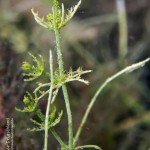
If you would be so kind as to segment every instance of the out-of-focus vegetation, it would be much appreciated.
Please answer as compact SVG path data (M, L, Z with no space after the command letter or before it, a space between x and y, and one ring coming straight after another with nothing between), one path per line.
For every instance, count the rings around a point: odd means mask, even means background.
M128 45L127 47L128 53L125 58L120 56L119 41L121 37L119 31L117 4L115 0L110 1L108 0L83 0L82 5L77 13L76 18L63 31L63 49L64 59L67 65L65 66L68 70L71 66L75 69L81 66L88 69L92 69L93 73L87 76L91 86L88 87L84 85L74 83L69 85L69 89L75 127L76 130L87 106L91 97L98 87L105 79L126 66L132 63L150 56L150 25L150 11L149 0L133 0L135 1L126 0L127 25ZM30 116L27 114L24 116L14 110L15 105L20 105L25 89L31 90L34 86L25 85L22 80L20 73L22 71L20 65L29 51L36 54L41 53L47 58L47 51L50 47L54 49L53 35L42 28L36 25L30 11L31 7L38 8L39 12L43 15L50 10L49 5L51 1L33 0L1 0L0 3L0 121L1 127L0 131L1 147L2 147L4 139L3 133L5 126L4 118L13 116L15 123L15 137L14 141L16 149L23 150L37 149L42 150L41 143L43 137L38 134L33 134L25 130L30 124L29 120ZM99 145L105 150L147 150L150 146L150 111L150 76L149 65L146 68L131 75L125 76L119 79L108 87L98 99L90 115L84 131L80 139L80 144L89 143ZM62 137L66 138L66 115L58 128ZM56 149L57 144L51 137L50 145L50 149ZM61 93L57 103L58 107L64 107ZM77 2L75 1L64 0L68 7ZM40 106L44 113L45 105L44 98Z

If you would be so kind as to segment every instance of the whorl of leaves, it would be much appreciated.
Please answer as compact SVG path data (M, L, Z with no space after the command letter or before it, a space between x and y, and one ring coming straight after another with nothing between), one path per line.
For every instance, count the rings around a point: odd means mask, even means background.
M32 81L40 77L44 72L44 65L45 65L43 57L40 55L39 54L39 59L38 59L33 55L30 53L29 54L31 57L33 61L33 64L29 63L28 61L24 61L22 67L22 69L26 72L24 73L23 74L25 78L24 80L27 81Z
M57 111L55 106L49 116L49 122L48 120L49 125L48 123L48 128L51 129L57 125L58 125L61 120L63 113L62 109L59 113L56 113ZM30 131L40 131L44 130L45 126L45 116L39 109L36 113L38 117L40 122L37 121L33 119L30 120L38 127L34 127L33 129L27 129Z
M28 92L26 92L25 97L24 95L23 101L25 105L24 109L21 110L21 109L16 108L17 111L24 112L33 112L35 110L36 106L36 102L34 97Z
M33 13L34 18L38 24L39 24L45 28L49 29L50 30L60 29L67 25L67 24L72 18L76 12L79 7L81 3L81 0L73 7L69 8L71 9L65 10L63 2L61 6L59 6L59 4L58 0L54 0L53 2L52 13L48 13L45 17L39 17L38 12L35 12L34 9L31 9L32 15Z

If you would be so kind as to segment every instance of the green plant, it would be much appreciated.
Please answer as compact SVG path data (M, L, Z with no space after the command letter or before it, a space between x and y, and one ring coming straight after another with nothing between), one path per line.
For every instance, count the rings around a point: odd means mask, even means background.
M60 32L63 27L67 25L67 24L71 19L74 15L81 3L81 0L80 0L76 6L66 11L65 11L63 3L60 7L59 0L53 0L52 13L47 14L45 18L40 18L36 12L33 9L31 10L37 23L49 30L53 31L55 35L56 47L57 57L58 69L53 70L53 55L50 49L49 56L49 63L50 69L48 72L45 68L44 58L39 54L39 59L31 54L30 55L35 65L32 65L27 61L23 63L22 67L24 71L25 81L33 81L38 80L40 76L45 75L49 77L49 83L41 83L37 82L37 86L33 92L33 94L27 92L23 100L25 106L23 110L17 109L18 111L27 112L31 112L35 114L39 118L38 121L31 119L31 120L37 127L28 130L33 131L40 131L44 130L45 134L44 143L44 150L48 150L48 131L52 131L51 132L59 143L62 150L74 150L87 148L102 149L99 147L94 145L90 145L78 146L77 144L78 140L83 128L89 114L98 96L109 83L118 77L126 73L129 73L137 69L142 67L150 60L149 58L141 62L132 65L122 70L106 80L99 88L91 100L90 104L88 106L84 116L78 129L74 137L73 131L72 114L70 106L70 102L66 84L73 81L78 81L88 85L90 83L81 77L84 74L91 73L91 70L84 70L80 67L75 72L71 69L67 72L64 68L64 63L62 55L61 44L61 34ZM55 130L55 126L60 123L63 113L62 109L58 114L57 110L54 104L56 98L60 89L62 89L64 97L67 112L68 120L68 143L64 143L64 142ZM46 114L42 114L42 113L38 107L38 101L42 98L48 94L48 101L47 105Z

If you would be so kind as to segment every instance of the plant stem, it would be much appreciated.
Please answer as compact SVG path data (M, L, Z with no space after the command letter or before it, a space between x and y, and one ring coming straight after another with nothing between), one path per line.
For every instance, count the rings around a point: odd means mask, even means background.
M49 62L50 66L50 71L51 85L50 87L48 100L46 113L45 122L45 133L44 146L44 150L47 150L48 144L48 125L49 121L48 123L49 119L48 121L49 117L50 109L52 96L53 88L53 65L52 54L50 50Z
M83 146L79 146L75 148L75 150L88 148L89 149L90 148L98 150L103 150L101 148L95 145L85 145Z
M54 129L51 129L51 131L56 140L58 141L61 146L65 145L61 138L59 136Z
M90 112L96 100L99 95L108 84L115 79L122 75L126 73L129 73L144 66L146 63L150 61L150 58L149 58L145 60L140 62L127 67L124 69L120 71L106 80L99 88L91 100L90 104L89 104L87 109L84 115L80 125L75 136L74 141L74 146L75 146L78 140L84 125L85 125L85 123Z
M68 93L66 85L64 85L66 84L62 85L62 89L65 101L67 113L68 121L68 126L69 142L69 150L71 150L73 145L73 130L72 115L70 105ZM56 29L55 30L56 45L57 51L57 59L59 67L59 74L62 75L63 75L64 71L63 61L61 47L60 41L61 41L60 31Z

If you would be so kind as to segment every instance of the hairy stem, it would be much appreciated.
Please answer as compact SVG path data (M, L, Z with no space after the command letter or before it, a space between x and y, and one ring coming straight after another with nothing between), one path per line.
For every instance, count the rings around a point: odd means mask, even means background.
M45 133L44 146L44 150L47 150L48 148L48 123L50 122L48 122L50 110L52 96L53 88L53 65L52 54L50 50L49 62L50 66L50 71L51 85L50 87L48 100L46 113L45 122Z
M68 121L68 126L69 142L69 149L71 150L73 145L73 130L72 115L70 105L70 104L67 88L65 84L63 86L62 84L62 89L65 101L67 113ZM55 32L56 41L57 55L57 59L59 67L59 72L61 76L64 72L63 61L61 48L60 39L61 41L60 37L61 39L60 35L60 31L56 29Z
M145 60L140 62L127 67L124 69L120 71L106 80L99 88L91 100L90 104L89 104L85 113L82 120L80 125L75 136L74 140L74 144L75 146L78 140L84 125L85 125L85 123L90 112L96 100L99 95L108 84L115 79L122 75L126 73L129 73L137 69L143 67L149 60L150 62L150 58L149 58Z

